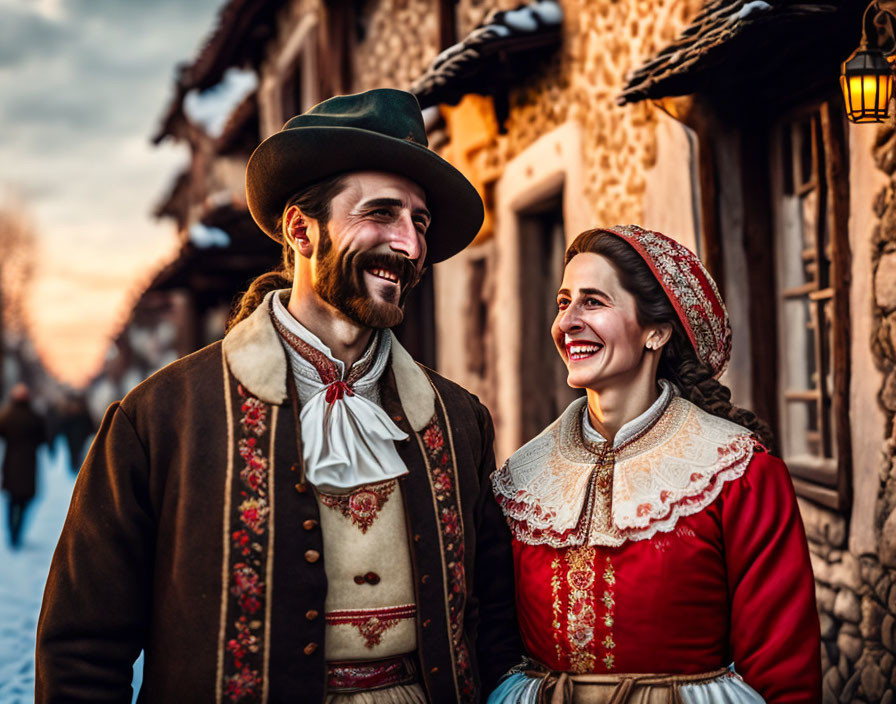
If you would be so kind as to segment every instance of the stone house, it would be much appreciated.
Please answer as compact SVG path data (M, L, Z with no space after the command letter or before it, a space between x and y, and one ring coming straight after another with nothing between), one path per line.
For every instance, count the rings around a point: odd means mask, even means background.
M170 213L184 232L224 201L247 228L241 175L252 147L293 115L334 94L387 86L411 89L422 103L431 145L461 169L479 189L487 208L486 221L473 246L433 269L412 301L400 336L418 358L477 393L493 412L497 431L497 455L502 459L551 421L572 397L548 333L564 247L578 232L597 225L635 222L671 235L697 251L720 284L734 328L734 356L725 377L737 404L754 409L771 423L793 475L812 553L824 642L825 702L893 702L896 681L896 441L892 440L896 394L896 128L846 124L837 89L838 64L858 45L864 5L854 2L798 4L781 0L550 0L521 6L510 0L377 0L323 3L318 0L229 0L196 59L182 68L158 138L173 137L190 143L194 159L179 181L178 204ZM190 96L215 88L232 66L255 72L258 87L232 115L240 137L222 145L195 128L183 106Z

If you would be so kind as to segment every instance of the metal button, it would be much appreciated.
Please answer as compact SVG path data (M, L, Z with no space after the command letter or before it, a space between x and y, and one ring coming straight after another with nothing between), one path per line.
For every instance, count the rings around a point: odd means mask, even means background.
M301 469L302 465L298 463L295 463L290 466L291 471L295 472L299 472Z
M430 673L433 674L434 674L438 673L439 669L437 666L430 668Z
M429 619L427 619L423 621L422 625L424 628L428 628L431 624L431 620Z
M303 522L303 527L306 531L310 531L317 527L318 523L315 519L308 519Z
M314 642L309 642L304 648L304 653L309 656L313 654L318 648L318 644Z
M365 579L364 575L356 575L353 579L353 580L357 585L361 585L365 583Z
M295 488L298 493L303 494L307 492L308 490L307 484L303 483L295 484Z
M430 579L430 575L426 574L423 574L421 578L421 582L422 584L426 584L428 583Z
M413 539L415 543L419 543L421 539L421 535L418 533L419 534L414 534Z
M312 563L317 562L320 558L320 553L315 550L309 550L305 552L304 556L307 562Z
M374 585L378 584L381 580L380 576L373 572L368 572L364 577L365 581L370 585Z
M319 615L319 611L312 609L311 609L306 612L305 616L307 620L312 621L316 619Z

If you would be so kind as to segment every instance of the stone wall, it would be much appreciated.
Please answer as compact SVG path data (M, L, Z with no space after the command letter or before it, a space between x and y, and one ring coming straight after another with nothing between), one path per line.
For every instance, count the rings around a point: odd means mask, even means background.
M406 88L421 75L440 49L439 42L437 4L435 0L379 0L362 5L360 22L364 35L355 48L353 58L353 90L357 92L380 87Z
M570 119L579 122L588 138L584 151L587 199L591 207L593 222L603 224L642 221L646 174L656 161L656 108L646 102L620 108L614 103L626 74L673 39L702 5L701 0L631 0L626 2L574 0L560 0L564 13L562 45L552 62L511 92L507 132L478 154L480 173L501 173L503 165L544 134ZM519 3L463 0L458 5L458 28L468 32L490 9L514 7Z
M806 529L815 580L822 639L823 704L862 702L870 704L893 702L896 685L894 662L896 627L896 573L881 566L879 559L873 555L856 556L848 550L848 524L845 517L800 500L800 509Z

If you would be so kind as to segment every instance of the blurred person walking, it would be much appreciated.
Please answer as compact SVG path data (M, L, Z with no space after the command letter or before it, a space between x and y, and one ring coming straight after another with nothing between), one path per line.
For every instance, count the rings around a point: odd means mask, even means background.
M2 489L8 496L8 522L10 543L13 549L20 548L22 529L26 509L35 495L36 453L38 446L46 441L45 419L33 410L30 403L30 391L24 383L18 383L12 388L10 400L0 412L0 436L6 440L6 450L2 468Z

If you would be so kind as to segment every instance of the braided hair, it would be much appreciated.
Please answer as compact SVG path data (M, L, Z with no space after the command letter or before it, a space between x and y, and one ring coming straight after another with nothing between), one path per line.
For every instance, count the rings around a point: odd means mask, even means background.
M281 232L283 246L280 263L276 268L257 277L253 280L236 305L226 327L227 332L254 311L261 303L269 291L292 287L295 270L295 251L282 233L283 215L276 223L276 231ZM320 226L322 234L326 234L326 224L330 218L332 200L345 189L346 174L337 174L314 184L295 195L284 206L283 214L291 207L296 205L306 217L316 220Z
M579 234L566 250L564 266L578 253L593 253L606 257L614 266L624 289L635 297L637 321L643 327L659 324L669 324L672 328L672 335L661 351L657 375L674 383L684 398L711 414L734 422L747 428L765 446L773 452L775 448L774 437L767 423L750 411L730 404L731 392L729 388L714 378L712 369L700 361L667 294L639 253L622 238L603 230L590 230Z

